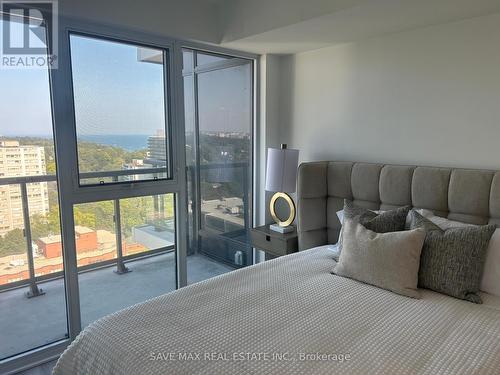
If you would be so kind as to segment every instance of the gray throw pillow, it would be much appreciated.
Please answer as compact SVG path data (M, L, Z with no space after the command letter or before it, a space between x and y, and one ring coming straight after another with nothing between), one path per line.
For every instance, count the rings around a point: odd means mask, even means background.
M401 231L405 229L406 218L411 208L410 206L406 206L391 210L383 211L379 213L363 208L357 206L351 201L346 199L344 202L344 218L351 219L358 219L360 223L368 229L378 233Z
M368 229L378 233L401 231L405 229L405 224L408 213L412 207L406 206L395 209L377 213L371 210L357 206L350 200L344 199L344 220L349 219L355 219ZM343 225L339 236L338 247L338 253L341 253L343 245Z
M383 288L399 294L419 299L420 295L417 289L420 255L425 235L425 230L421 228L408 231L402 231L386 233L377 233L366 228L356 220L344 219L344 226L343 250L333 273L342 276L350 278Z
M422 251L419 274L419 287L426 288L461 299L476 303L483 303L479 295L481 279L485 261L488 243L496 228L496 225L473 226L443 230L426 218L413 210L409 214L410 229L424 228L427 232Z

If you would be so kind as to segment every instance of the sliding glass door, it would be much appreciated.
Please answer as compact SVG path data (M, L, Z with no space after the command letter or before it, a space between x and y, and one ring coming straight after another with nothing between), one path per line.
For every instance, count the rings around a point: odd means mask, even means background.
M189 282L195 282L214 275L252 264L252 250L249 243L249 230L251 224L253 104L253 62L249 60L185 49L183 53L184 66L185 114L187 149L189 215L190 221L190 246L187 266ZM202 263L201 260L211 260L209 265Z

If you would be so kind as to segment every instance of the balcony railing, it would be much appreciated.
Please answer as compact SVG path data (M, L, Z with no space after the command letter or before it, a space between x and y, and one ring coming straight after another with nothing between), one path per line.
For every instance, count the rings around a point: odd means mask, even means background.
M43 290L37 285L41 282L51 279L63 277L63 271L54 272L47 275L36 276L36 272L33 251L33 242L30 218L29 201L28 189L27 185L33 183L54 182L58 181L55 175L36 175L34 176L25 176L0 178L0 187L3 186L19 185L22 205L22 212L24 227L23 233L25 238L26 246L26 252L29 276L27 279L10 282L6 284L0 285L0 291L10 289L27 286L30 288L25 295L29 298L44 294ZM107 260L79 267L79 271L85 271L114 264L116 264L116 274L122 274L129 271L124 262L128 260L146 256L150 256L175 249L173 245L128 255L123 255L122 231L119 199L114 199L114 219L116 242L116 259ZM80 176L87 179L112 178L112 182L119 182L119 178L123 176L150 174L154 176L166 172L166 168L149 168L147 169L123 170L106 172L81 173Z
M19 185L22 205L27 262L29 274L29 278L0 285L0 291L28 286L30 290L25 294L29 298L45 294L39 286L40 282L63 277L64 270L37 276L33 251L33 239L30 218L28 183L57 182L56 175L37 175L35 176L25 176L0 178L0 186L11 185ZM230 163L204 164L199 167L200 178L205 182L234 182L234 170L240 170L242 192L243 212L244 218L242 231L247 232L250 222L249 205L249 179L248 172L249 164L244 162ZM77 267L82 272L112 265L116 265L116 274L123 274L129 271L125 265L125 261L142 257L152 256L175 250L173 245L128 255L124 255L123 249L121 216L119 199L114 199L113 211L116 246L116 258ZM101 172L81 173L80 177L84 179L94 179L111 178L113 182L120 182L120 178L135 175L144 175L148 174L153 176L166 173L166 168L150 168ZM201 191L195 182L194 201L194 227L195 233L190 234L196 236L207 231L212 232L207 228L202 228L201 221ZM187 172L192 181L196 181L196 167L187 167ZM222 238L226 241L230 239L226 232ZM229 169L233 171L228 173ZM212 235L217 233L208 233Z

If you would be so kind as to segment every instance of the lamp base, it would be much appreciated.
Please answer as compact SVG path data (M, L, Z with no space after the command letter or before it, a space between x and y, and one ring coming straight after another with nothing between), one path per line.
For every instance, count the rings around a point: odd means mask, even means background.
M286 227L290 226L293 222L295 218L295 214L296 208L293 199L286 193L280 192L276 192L272 197L269 204L270 212L271 216L276 223L277 224L282 227ZM283 198L288 205L290 211L288 218L282 219L277 215L275 207L276 203L279 198ZM279 231L282 233L284 232Z
M292 232L296 229L295 228L294 226L287 226L283 227L278 225L279 224L271 224L269 227L270 230L278 232L283 234Z

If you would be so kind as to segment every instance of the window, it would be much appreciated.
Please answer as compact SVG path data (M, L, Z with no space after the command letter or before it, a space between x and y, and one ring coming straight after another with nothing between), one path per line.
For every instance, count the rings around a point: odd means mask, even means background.
M139 45L103 39L77 34L70 35L72 75L79 170L81 185L162 179L169 176L169 138L166 93L167 51Z
M10 89L0 94L0 371L15 372L18 368L57 354L86 326L102 316L192 283L253 263L247 232L251 226L253 61L186 49L182 51L184 62L183 73L173 62L176 51L173 40L82 23L75 28L71 20L64 20L59 45L59 52L58 69L0 69L0 81ZM184 73L185 109L170 86L182 78ZM189 204L185 201L185 171L189 176L187 180ZM185 124L177 120L182 109L185 113ZM185 222L189 222L189 236L184 236ZM186 152L187 161L185 166L182 152Z
M196 260L205 257L221 267L220 272L252 264L252 251L249 242L249 229L251 225L252 161L253 96L252 91L252 61L218 55L202 53L192 50L183 50L184 69L184 90L186 145L186 162L188 169L188 186L189 235L188 280L198 281ZM194 60L198 66L193 70ZM210 64L209 69L203 66Z
M49 344L68 337L63 263L61 254L58 191L51 107L52 103L48 69L0 69L0 82L10 89L0 91L0 198L0 360ZM27 19L0 18L0 34L12 23L22 24ZM56 256L49 256L44 247L57 238L60 243ZM18 38L23 28L10 27L11 32Z
M202 65L217 63L225 61L229 59L231 57L214 54L197 52L197 66L204 66Z
M76 200L87 191L92 191L82 202L73 205L74 230L82 327L105 315L175 289L177 285L177 250L174 204L178 188L162 181L171 177L171 134L169 130L168 83L169 50L120 40L70 33L70 47L75 117L77 161L80 185L93 185L92 189L77 189ZM141 191L141 186L147 186L146 190L156 192L147 195ZM102 200L100 192L106 191L109 200ZM121 189L124 183L135 189ZM148 184L134 185L148 180Z
M250 166L251 126L251 102L248 97L251 91L249 86L251 73L249 64L202 73L198 77L199 127L199 134L201 205L202 214L201 227L203 229L215 227L223 232L230 232L237 228L244 229L247 224L245 220L245 206L249 188L248 179L248 170ZM218 85L219 89L214 92L213 88Z

